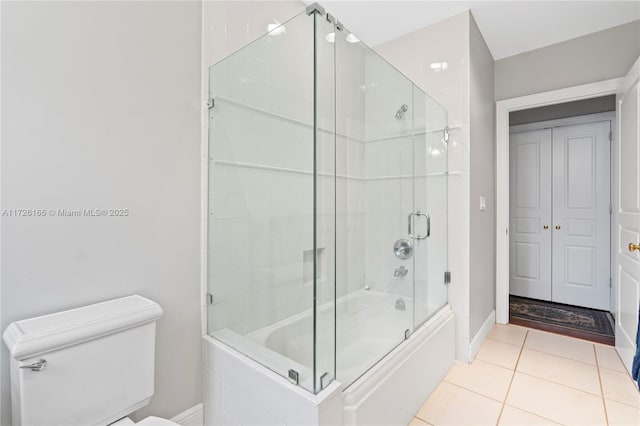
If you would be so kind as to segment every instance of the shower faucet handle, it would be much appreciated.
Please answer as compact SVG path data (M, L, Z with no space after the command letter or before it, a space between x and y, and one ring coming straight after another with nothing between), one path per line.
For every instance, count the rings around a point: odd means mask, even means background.
M394 253L396 257L402 260L406 260L410 258L413 254L413 247L410 241L403 239L399 239L394 243L393 248Z

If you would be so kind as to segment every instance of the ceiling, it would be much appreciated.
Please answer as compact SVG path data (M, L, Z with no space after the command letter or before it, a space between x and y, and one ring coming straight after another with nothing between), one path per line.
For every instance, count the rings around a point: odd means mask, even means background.
M570 39L640 19L640 1L427 1L319 0L321 4L359 38L368 45L375 46L457 14L465 10L470 9L493 56L496 60ZM304 1L309 4L314 2Z

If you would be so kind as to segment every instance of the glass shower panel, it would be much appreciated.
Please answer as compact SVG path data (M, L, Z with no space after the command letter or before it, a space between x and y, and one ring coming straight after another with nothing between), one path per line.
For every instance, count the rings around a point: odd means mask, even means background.
M337 310L336 379L345 384L350 384L404 340L413 328L413 304L412 265L410 259L399 259L394 254L394 241L403 240L410 245L407 233L407 216L413 209L413 142L412 83L365 45L354 41L347 30L336 32L335 43L336 53L337 183L337 242L340 249L337 261Z
M314 392L314 291L316 278L330 275L329 269L318 270L315 263L333 264L330 253L317 250L314 241L314 35L313 19L304 12L210 68L210 95L215 104L209 111L209 138L208 291L212 302L208 306L208 333L214 337L308 390Z
M448 227L447 218L447 183L448 179L447 166L448 151L447 114L443 108L415 85L413 89L414 107L414 132L413 136L414 146L413 164L414 170L414 190L416 230L417 238L414 239L414 310L415 314L414 325L416 329L447 303L447 287L444 281L444 275L447 270ZM429 237L421 238L427 234L427 230L424 226L428 223Z
M297 16L209 68L210 99L208 155L207 276L208 334L315 394L335 379L348 386L389 353L448 301L444 275L447 268L447 116L445 110L331 17L317 10Z
M335 378L335 339L336 325L335 304L336 290L335 286L336 266L336 147L335 92L334 72L335 66L335 44L327 41L335 36L335 25L319 14L314 12L315 39L314 44L315 56L315 125L315 244L316 260L315 291L314 295L315 305L314 328L316 337L315 344L315 389L317 393Z

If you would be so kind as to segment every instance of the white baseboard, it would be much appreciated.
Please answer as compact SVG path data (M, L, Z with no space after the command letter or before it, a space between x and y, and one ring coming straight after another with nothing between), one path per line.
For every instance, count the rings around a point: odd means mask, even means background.
M204 407L202 403L201 403L179 414L170 420L182 426L204 426Z
M469 362L473 361L479 350L486 338L490 333L494 326L496 322L496 313L494 309L486 319L481 327L474 337L469 346Z

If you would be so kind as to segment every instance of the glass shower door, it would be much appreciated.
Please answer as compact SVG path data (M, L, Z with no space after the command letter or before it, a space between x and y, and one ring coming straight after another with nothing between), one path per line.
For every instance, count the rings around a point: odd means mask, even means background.
M337 245L339 249L337 261L337 326L336 379L346 385L350 384L406 339L413 330L413 267L410 249L398 257L394 253L394 244L413 245L407 231L407 217L414 209L413 159L413 84L373 51L353 37L346 29L335 33L336 57L336 116L337 124L336 155L337 173L336 206Z
M419 327L447 303L447 286L445 282L445 274L448 268L448 236L447 207L448 167L448 135L446 110L415 85L413 89L414 107L413 151L414 195L414 217L418 223L413 240L414 252L413 262L414 316L414 327Z

